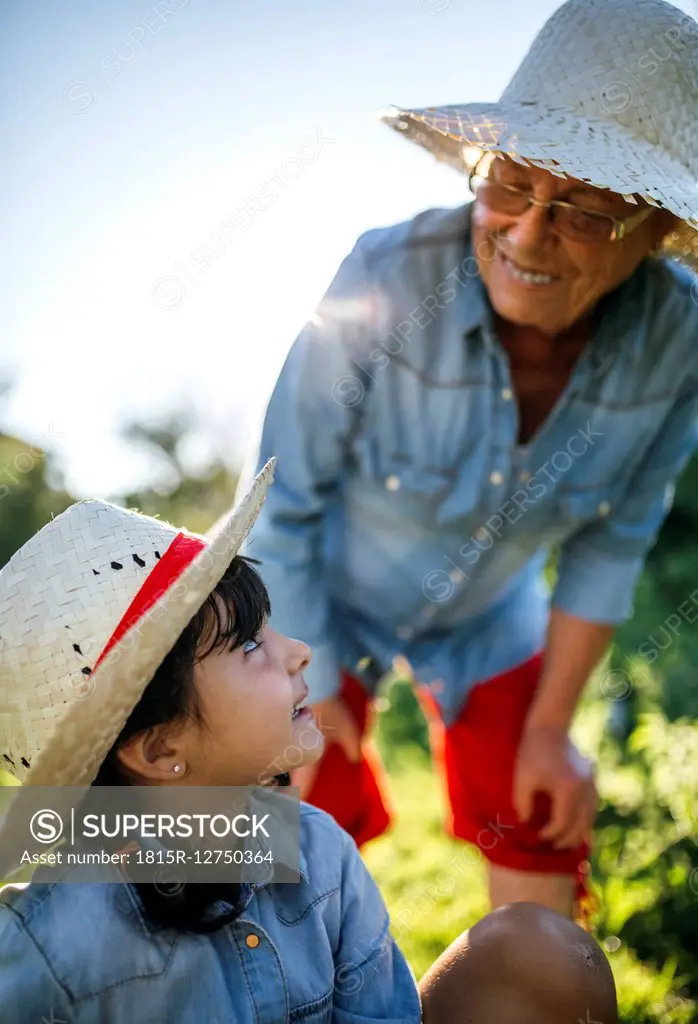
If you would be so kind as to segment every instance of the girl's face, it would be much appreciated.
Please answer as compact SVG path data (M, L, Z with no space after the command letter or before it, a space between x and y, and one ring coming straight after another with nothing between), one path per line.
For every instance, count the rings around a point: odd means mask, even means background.
M205 724L188 726L177 740L191 785L242 785L264 784L274 776L320 759L325 741L308 707L294 717L294 708L309 695L302 673L311 660L311 649L303 643L280 634L265 624L256 639L248 641L235 650L216 649L194 667L194 681Z
M145 783L181 783L200 786L242 786L267 784L274 776L320 759L325 741L309 708L294 717L294 708L308 696L302 672L312 659L308 645L278 633L264 623L258 636L235 649L220 647L203 657L194 667L194 682L201 720L191 717L181 722L158 726L126 743L120 751L121 760ZM174 764L181 765L181 773L174 773Z

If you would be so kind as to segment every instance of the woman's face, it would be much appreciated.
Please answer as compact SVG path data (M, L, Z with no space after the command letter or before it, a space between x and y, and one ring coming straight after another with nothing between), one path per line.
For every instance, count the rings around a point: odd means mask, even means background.
M311 651L305 644L280 634L265 624L257 638L233 650L225 648L214 650L194 667L194 683L202 722L191 719L150 730L150 735L137 737L134 750L130 743L120 756L140 776L146 775L149 782L178 782L199 786L230 786L263 785L276 775L315 761L322 755L324 740L309 708L294 717L294 707L308 695L302 672L311 661ZM175 763L182 767L182 774L173 773Z
M549 220L549 210L532 207L518 217L493 211L479 198L474 203L474 242L480 273L495 311L504 319L517 325L533 327L547 334L560 333L588 314L603 295L611 291L630 275L671 228L672 217L656 210L622 241L583 243L557 234ZM562 199L589 210L623 219L639 212L639 206L625 202L620 195L590 186L576 180L559 178L540 168L524 167L505 157L494 161L489 174L497 180L526 190L539 200ZM538 282L521 281L520 271L546 276Z

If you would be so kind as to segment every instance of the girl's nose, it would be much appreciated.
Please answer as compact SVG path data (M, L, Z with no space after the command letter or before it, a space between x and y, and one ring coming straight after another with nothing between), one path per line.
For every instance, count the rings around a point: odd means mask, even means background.
M304 671L308 666L312 659L312 653L310 647L303 642L292 638L287 638L289 645L289 651L287 663L290 674L297 674Z

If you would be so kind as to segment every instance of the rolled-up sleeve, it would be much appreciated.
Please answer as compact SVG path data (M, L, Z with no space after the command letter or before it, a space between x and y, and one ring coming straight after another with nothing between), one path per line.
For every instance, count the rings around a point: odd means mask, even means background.
M553 601L555 607L584 620L601 624L618 624L631 617L633 610L633 595L648 552L653 545L673 503L675 482L698 446L698 381L692 379L677 398L623 496L610 510L608 515L585 527L568 539L562 546Z
M335 694L339 685L339 667L330 618L328 578L322 555L326 509L340 488L348 460L349 440L358 425L369 377L360 362L371 333L375 306L367 277L360 239L341 265L315 313L295 341L278 378L266 410L259 443L249 459L245 484L252 468L257 472L272 455L277 457L274 482L244 553L261 561L260 571L270 593L272 612L270 623L275 630L307 642L313 650L312 663L304 673L313 702Z

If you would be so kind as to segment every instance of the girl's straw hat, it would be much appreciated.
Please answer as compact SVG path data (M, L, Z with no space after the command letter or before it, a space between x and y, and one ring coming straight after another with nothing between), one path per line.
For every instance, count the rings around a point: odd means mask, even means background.
M684 222L666 244L667 251L698 268L698 22L664 0L568 0L544 25L498 103L478 103L410 110L392 108L382 113L381 120L459 170L469 172L486 151L502 152L521 163L541 167L559 176L575 178L620 194L631 200L635 193L652 205L669 210Z
M150 517L97 500L80 501L55 518L26 543L0 572L0 765L28 786L89 786L126 721L161 662L223 576L252 527L272 479L275 460L271 458L234 509L218 521L206 540ZM0 879L7 868L14 803L0 824Z

